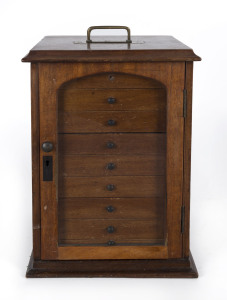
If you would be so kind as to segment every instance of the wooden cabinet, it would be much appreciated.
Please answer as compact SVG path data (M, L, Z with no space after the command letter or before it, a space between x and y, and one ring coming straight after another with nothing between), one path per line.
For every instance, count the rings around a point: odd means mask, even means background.
M27 272L27 277L36 277L107 276L116 277L194 277L198 276L189 248L190 159L191 147L192 79L193 61L201 60L191 49L170 36L133 36L131 42L117 42L121 37L111 37L113 43L100 43L95 40L88 42L85 36L45 37L21 61L31 62L32 134L33 219L33 251Z

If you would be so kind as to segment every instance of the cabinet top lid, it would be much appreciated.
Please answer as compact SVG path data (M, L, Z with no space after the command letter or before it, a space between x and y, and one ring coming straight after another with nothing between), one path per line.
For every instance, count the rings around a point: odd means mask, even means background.
M125 43L125 36L96 36L92 37L92 43L86 43L86 36L46 36L35 46L30 51L22 60L24 62L124 62L173 61L199 61L202 59L194 53L192 49L171 36L132 36L132 43Z

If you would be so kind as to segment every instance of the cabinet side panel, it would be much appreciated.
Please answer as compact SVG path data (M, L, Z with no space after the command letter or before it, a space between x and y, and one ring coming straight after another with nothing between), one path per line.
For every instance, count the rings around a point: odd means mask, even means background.
M40 259L40 248L41 250L40 233L41 228L40 219L40 197L39 184L40 186L39 177L39 137L40 133L39 128L39 80L38 63L32 63L31 66L31 120L32 142L32 192L33 226L33 253L34 259Z
M182 248L181 219L182 193L183 185L183 132L184 128L183 107L183 95L185 72L185 63L173 63L172 66L171 79L171 83L168 88L167 111L167 200L167 213L169 258L182 258Z
M187 90L187 108L185 121L184 126L184 175L183 198L183 204L185 207L185 219L183 239L183 257L189 257L189 238L190 216L190 182L191 160L191 139L192 117L192 93L193 71L193 62L186 62L186 76L185 87Z

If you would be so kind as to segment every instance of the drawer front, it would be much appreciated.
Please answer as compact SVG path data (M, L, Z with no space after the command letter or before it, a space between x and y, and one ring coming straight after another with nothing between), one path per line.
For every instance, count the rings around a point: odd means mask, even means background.
M108 245L108 241L113 241L117 244L132 244L151 243L160 242L163 238L163 222L157 217L150 220L103 220L91 219L87 220L75 219L60 220L59 233L59 244L88 244L92 245L99 244L103 244Z
M165 176L109 176L107 177L64 177L60 179L59 186L59 196L62 197L128 197L160 197L164 196L165 192Z
M82 77L67 83L60 88L64 90L66 88L67 90L78 89L108 89L112 88L117 89L127 88L134 89L138 89L164 88L164 86L159 82L150 78L123 73L112 73L106 72L108 73L101 73L89 76Z
M152 111L156 112L159 111L166 112L166 93L165 89L156 88L152 89L134 89L136 88L128 89L79 89L73 88L73 89L60 90L58 105L59 112L69 112L92 111Z
M61 220L72 219L108 219L106 220L115 219L123 219L146 220L157 218L162 220L163 212L165 209L165 202L164 198L153 197L155 198L60 198L58 207L60 212L59 217Z
M122 133L110 134L58 134L59 152L65 155L80 154L82 155L87 154L104 154L108 155L113 154L150 154L157 153L162 154L166 152L166 134L162 133L145 133L137 134L139 133L130 134Z
M65 177L74 177L89 176L93 177L106 176L113 176L144 175L165 175L165 153L161 154L139 155L110 155L106 156L102 155L62 155L59 161L59 168L60 174Z
M116 112L103 112L96 111L92 112L67 112L59 113L59 133L70 133L103 132L166 132L166 117L165 112L161 111L150 111L146 112L142 111L138 112L132 111Z

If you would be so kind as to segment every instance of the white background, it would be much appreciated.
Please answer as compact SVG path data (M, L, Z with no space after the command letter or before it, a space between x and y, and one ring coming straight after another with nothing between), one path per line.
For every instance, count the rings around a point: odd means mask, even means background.
M226 267L227 241L227 195L226 191L227 183L227 74L227 24L225 0L207 1L194 0L186 1L182 0L136 1L131 0L97 1L44 0L33 1L0 0L0 128L0 291L0 299L56 299L107 299L111 300L124 299L210 299L227 299ZM32 248L31 201L30 104L30 65L19 61L44 35L85 35L88 27L93 25L126 25L130 27L133 35L172 35L194 49L195 53L201 56L203 61L194 63L194 89L192 167L191 204L191 249L200 275L199 279L35 279L25 279L25 271Z

